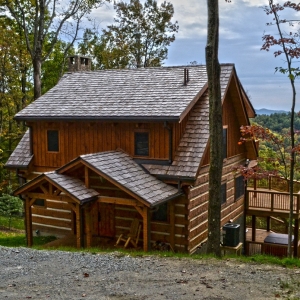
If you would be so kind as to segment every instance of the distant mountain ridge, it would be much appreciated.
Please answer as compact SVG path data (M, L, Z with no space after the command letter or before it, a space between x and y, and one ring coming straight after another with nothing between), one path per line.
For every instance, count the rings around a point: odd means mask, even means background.
M277 113L288 113L288 111L280 110L272 110L263 108L261 109L257 109L255 110L257 115L269 115Z

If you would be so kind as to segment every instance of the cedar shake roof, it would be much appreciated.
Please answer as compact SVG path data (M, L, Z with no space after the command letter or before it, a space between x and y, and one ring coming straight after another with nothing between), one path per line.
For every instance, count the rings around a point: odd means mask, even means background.
M128 154L118 151L110 151L104 152L79 156L81 159L94 169L107 177L109 177L111 182L121 186L131 193L136 195L152 206L159 204L171 198L178 196L182 194L178 189L159 180L148 173L131 158ZM63 172L63 166L59 172Z
M27 168L31 161L33 157L30 152L30 136L29 131L28 129L13 152L10 156L8 160L5 165L5 167L10 168L19 168L17 169Z
M92 189L89 189L85 187L84 183L80 180L76 178L54 172L47 172L49 173L45 173L45 176L52 180L55 183L68 193L77 199L82 203L86 202L90 200L94 200L99 194L99 193Z
M23 193L31 190L31 188L35 188L37 183L42 182L46 179L47 181L52 183L57 186L68 195L75 199L81 204L93 200L95 200L99 193L92 189L89 189L85 187L84 183L80 180L76 178L54 172L47 172L42 174L31 181L25 184L16 190L14 191L14 195L22 194Z
M209 104L208 93L205 93L194 107L189 117L183 137L181 138L179 146L176 150L174 160L170 166L154 165L142 165L148 169L151 174L160 175L165 175L195 178L202 158L208 142L209 136Z
M101 120L122 119L149 119L180 120L182 116L206 89L207 78L206 71L206 66L183 66L179 67L170 67L104 70L89 72L66 73L56 86L15 115L16 120L67 119L97 119ZM234 68L233 64L224 64L221 68L221 75L222 95L224 95L225 87ZM189 82L184 86L184 68L189 69Z

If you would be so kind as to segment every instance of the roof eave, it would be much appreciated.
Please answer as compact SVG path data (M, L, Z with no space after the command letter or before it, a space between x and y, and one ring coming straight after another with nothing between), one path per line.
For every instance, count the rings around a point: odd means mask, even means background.
M115 121L113 122L120 121L142 121L142 122L146 121L150 122L163 121L168 121L177 122L180 120L179 116L116 116L109 116L105 117L93 116L16 116L13 118L17 121L72 121L80 121L84 120L89 121Z

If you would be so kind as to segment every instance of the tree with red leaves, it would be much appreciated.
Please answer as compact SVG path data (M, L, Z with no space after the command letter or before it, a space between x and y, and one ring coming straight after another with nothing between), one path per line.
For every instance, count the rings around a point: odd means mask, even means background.
M265 34L263 37L263 45L261 49L268 51L275 46L274 57L284 56L286 67L281 66L274 69L283 74L287 74L291 85L292 93L292 101L290 127L290 142L291 140L290 148L291 148L289 160L290 160L289 180L290 202L289 224L288 257L292 256L291 246L293 226L292 228L293 214L293 185L295 166L295 137L294 122L296 98L296 94L295 79L300 76L300 67L294 67L292 63L300 57L299 28L300 20L286 19L281 17L280 13L282 13L286 10L291 10L294 12L300 12L300 3L295 3L288 1L283 4L275 4L273 0L269 0L269 5L263 8L267 15L271 15L273 18L272 22L266 24L270 26L275 25L278 33L278 38L270 34ZM286 30L287 25L289 30Z

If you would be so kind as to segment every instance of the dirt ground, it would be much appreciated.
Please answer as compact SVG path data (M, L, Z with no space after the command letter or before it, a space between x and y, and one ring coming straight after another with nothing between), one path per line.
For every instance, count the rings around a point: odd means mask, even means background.
M34 250L26 248L9 248L0 246L0 299L9 299L13 300L22 299L122 299L156 299L205 299L209 300L230 299L300 299L300 269L288 269L283 267L252 263L244 263L234 259L197 259L160 258L155 256L132 257L118 252L107 254L94 254L41 250Z

